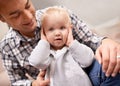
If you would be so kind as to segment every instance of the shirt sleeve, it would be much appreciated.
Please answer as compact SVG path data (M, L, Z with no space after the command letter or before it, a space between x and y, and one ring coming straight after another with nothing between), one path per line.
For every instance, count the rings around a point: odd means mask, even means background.
M24 71L26 70L20 70L22 69L17 67L21 66L17 64L19 64L16 60L15 62L15 58L14 61L9 58L11 58L8 54L4 54L4 58L2 60L4 61L4 65L6 69L10 79L11 85L12 86L31 86L32 80L30 80L26 77L24 73L26 73ZM2 55L3 57L3 54Z
M26 66L23 64L27 63L27 59L25 56L24 58L23 57L23 55L21 53L22 51L26 53L24 50L20 51L19 51L18 47L11 47L11 45L12 43L14 44L13 42L9 42L11 43L6 42L6 40L2 42L0 42L0 52L3 63L4 66L8 75L10 80L10 84L12 84L9 86L31 86L31 84L33 80L28 78L27 76L26 78L26 73L30 75L31 77L35 79L39 72L37 69L31 66L30 65ZM24 60L20 59L18 60L17 58L22 58Z
M50 52L50 46L48 42L44 40L40 40L38 43L38 44L33 50L31 53L31 54L28 59L31 65L32 65L39 69L43 69L43 70L47 68L51 62L52 60L53 59L49 58Z
M70 45L69 49L72 55L72 56L76 62L77 62L82 66L80 67L85 67L83 68L90 66L92 64L93 60L94 54L91 48L90 48L85 45L80 43L76 40L74 40Z

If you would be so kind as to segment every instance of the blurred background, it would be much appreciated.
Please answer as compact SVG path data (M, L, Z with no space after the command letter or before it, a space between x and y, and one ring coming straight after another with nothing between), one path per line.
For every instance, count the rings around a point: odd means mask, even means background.
M33 3L37 11L37 9L42 9L49 6L60 5L67 7L69 9L79 17L79 19L80 19L87 23L88 26L95 32L97 32L97 34L104 35L110 36L109 35L109 33L111 38L111 34L113 34L112 37L115 36L115 38L117 33L117 37L120 37L120 36L118 36L120 29L119 31L120 25L119 26L120 20L120 9L119 4L120 6L120 0L32 0ZM0 29L1 27L0 34L1 38L6 32L8 30L6 24L4 24L0 22Z
M83 20L88 22L89 23L93 25L98 25L102 23L110 20L116 18L120 17L120 10L119 6L120 4L120 0L32 0L34 5L36 8L37 9L45 8L45 7L57 5L62 5L68 8L72 11L77 15L79 16L79 18Z

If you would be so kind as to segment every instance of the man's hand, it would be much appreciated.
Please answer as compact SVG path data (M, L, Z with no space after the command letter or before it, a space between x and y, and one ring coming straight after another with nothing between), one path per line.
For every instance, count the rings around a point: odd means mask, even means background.
M48 79L45 80L44 77L45 79L45 74L46 72L42 70L42 72L41 70L36 79L36 81L35 79L32 83L32 86L49 86L50 82L50 80Z
M110 39L107 38L102 40L102 44L98 47L98 50L97 48L95 55L96 53L96 58L101 65L102 63L102 68L106 75L107 76L113 75L112 76L114 77L119 71L120 73L120 58L117 58L117 56L120 56L120 44Z

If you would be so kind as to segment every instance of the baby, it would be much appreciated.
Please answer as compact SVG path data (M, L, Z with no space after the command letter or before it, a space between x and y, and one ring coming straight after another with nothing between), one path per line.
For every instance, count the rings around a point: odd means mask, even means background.
M92 50L88 47L85 45L80 43L76 40L73 38L72 31L72 26L71 21L69 17L68 12L64 9L60 7L49 7L42 16L41 25L41 39L38 44L32 52L29 58L29 61L32 66L34 66L39 69L46 70L46 77L49 78L50 78L50 86L92 86L91 82L90 82L89 78L85 72L84 72L83 68L85 68L91 65L93 60L94 55Z

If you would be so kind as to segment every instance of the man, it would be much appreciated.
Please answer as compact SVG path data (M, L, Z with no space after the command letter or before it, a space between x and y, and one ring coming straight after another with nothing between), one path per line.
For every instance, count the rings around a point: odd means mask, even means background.
M0 45L0 50L5 67L6 68L11 81L11 85L16 86L31 86L29 85L36 86L44 86L48 85L49 81L50 80L44 80L44 72L41 72L39 75L39 70L29 65L28 61L28 57L33 49L37 44L40 39L39 31L40 29L40 19L41 15L44 11L45 10L41 11L40 10L35 12L35 10L30 0L0 0L0 20L4 22L5 22L12 27L8 33L1 42ZM73 30L73 34L74 38L90 47L94 50L96 50L96 58L102 65L103 69L107 76L110 76L112 73L112 76L115 76L120 70L120 59L115 57L119 57L120 53L120 45L117 43L109 39L103 39L102 37L98 37L90 31L88 29L85 24L78 19L74 14L70 13L70 16L72 20L72 22L74 26ZM31 77L37 80L29 80L28 77Z

